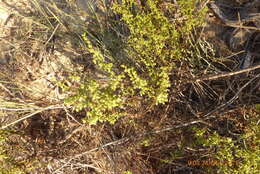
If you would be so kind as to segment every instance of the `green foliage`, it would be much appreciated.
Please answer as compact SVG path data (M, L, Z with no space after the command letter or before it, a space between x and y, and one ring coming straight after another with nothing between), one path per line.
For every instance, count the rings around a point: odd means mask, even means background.
M143 140L141 140L140 144L145 147L149 147L151 145L152 139L149 137L144 138Z
M206 130L196 129L196 136L199 140L198 143L204 146L206 146L216 150L212 157L224 163L218 166L219 170L220 171L226 174L255 174L259 173L259 169L260 157L259 158L260 150L260 145L259 136L260 130L259 125L257 125L256 121L252 121L245 133L241 135L236 139L233 139L228 137L224 137L215 132L207 135Z
M260 104L256 104L255 106L256 110L260 111Z
M207 11L207 9L205 8L199 10L198 8L193 8L196 6L196 2L199 2L195 0L179 0L178 2L178 6L179 4L181 10L182 16L185 16L185 24L182 28L182 29L184 32L185 33L189 33L195 25L196 27L202 23L203 23L204 17Z
M74 95L66 99L65 102L66 104L75 106L75 110L78 111L88 108L87 118L84 120L92 124L96 124L97 121L108 121L113 124L117 119L123 112L121 112L123 105L123 94L121 90L123 82L124 74L117 74L113 70L113 64L106 62L105 57L101 53L101 51L97 48L93 47L91 43L85 34L83 37L88 47L88 51L93 54L93 63L101 70L105 72L106 76L104 77L105 79L97 77L95 78L88 75L87 78L81 78L80 76L74 75L70 77L71 81L78 84L78 89L73 86L70 87L63 84L62 88L68 91L75 92ZM101 83L102 79L106 83Z
M19 162L15 161L12 157L8 155L8 151L6 147L5 142L10 135L10 133L6 131L1 130L0 133L0 173L3 174L22 174L24 173Z
M131 171L127 170L122 173L124 174L133 174Z
M148 0L143 4L139 4L134 0L122 0L122 2L114 4L113 8L113 12L121 16L121 20L116 22L122 26L126 26L128 33L121 37L114 37L122 41L114 41L109 43L123 43L124 48L118 48L118 52L122 52L120 59L115 53L113 46L108 46L106 42L98 36L95 40L95 35L100 35L104 37L111 29L107 28L107 25L101 25L98 33L87 31L83 34L83 38L86 44L88 52L92 54L92 62L95 66L95 70L102 73L91 72L83 77L77 73L71 80L73 84L78 84L69 87L63 84L63 90L74 93L70 97L65 100L65 104L72 105L78 111L85 109L87 110L87 116L86 121L94 125L98 121L107 121L114 123L120 116L124 115L125 108L132 105L125 101L134 96L142 97L142 102L152 105L164 104L168 99L169 87L171 86L170 79L170 73L174 67L174 61L180 60L183 55L185 46L181 40L183 36L191 33L192 27L199 25L201 20L194 17L198 14L200 18L204 12L200 11L195 12L195 0L187 2L183 0L179 1L181 14L188 19L181 22L173 22L165 16L163 11L160 6L162 2L158 0Z

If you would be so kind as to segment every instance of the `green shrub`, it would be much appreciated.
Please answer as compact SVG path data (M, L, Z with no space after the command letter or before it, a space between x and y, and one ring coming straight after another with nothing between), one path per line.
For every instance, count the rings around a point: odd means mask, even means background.
M185 0L178 0L180 13L185 19L184 21L171 20L165 16L165 13L160 6L163 1L155 0L147 0L145 4L139 4L134 0L122 0L122 3L115 3L113 6L113 13L121 16L120 21L112 21L120 26L126 26L128 32L120 37L114 37L120 40L111 42L111 44L116 43L122 43L124 48L118 48L118 52L121 52L120 56L115 56L115 49L110 48L114 46L107 46L106 42L101 38L106 38L108 32L113 33L109 27L100 23L99 33L93 33L91 29L83 34L83 38L86 44L88 52L92 54L92 61L95 66L95 72L88 73L83 76L76 74L71 78L73 84L78 84L69 87L65 85L63 88L65 91L74 93L70 97L65 100L65 104L72 105L78 111L86 109L87 113L86 121L94 125L98 121L108 121L112 123L125 113L127 107L132 105L126 101L134 96L138 96L142 102L151 105L163 104L168 101L170 82L170 73L174 67L174 62L181 60L184 53L185 44L182 41L183 37L191 32L193 27L201 24L201 17L205 11L196 11L195 6L195 0L191 0L188 4ZM119 30L114 33L121 33ZM174 9L169 9L174 13Z
M6 147L5 141L7 140L9 136L11 136L9 132L8 131L0 130L0 173L3 174L21 174L25 173L22 168L20 163L16 161L9 155L8 156L9 151Z
M258 124L257 126L257 121L253 121L248 125L248 129L241 135L238 138L234 139L227 137L220 136L219 133L207 134L206 130L196 129L197 144L201 144L201 145L209 147L213 150L214 148L215 152L211 157L216 159L216 160L220 161L220 165L217 166L219 171L226 174L255 174L259 173L259 169L260 159L259 155L260 153L260 144L259 137L260 129Z

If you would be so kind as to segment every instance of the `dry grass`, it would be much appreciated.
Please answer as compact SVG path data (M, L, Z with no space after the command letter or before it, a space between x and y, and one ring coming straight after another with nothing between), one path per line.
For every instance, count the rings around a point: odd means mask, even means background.
M0 61L0 129L9 132L9 136L1 143L1 147L5 147L6 153L11 159L5 163L6 170L15 167L19 169L10 172L24 171L34 173L78 174L83 173L96 174L100 173L109 174L123 174L130 170L133 174L180 173L208 173L208 168L201 166L189 166L187 160L192 159L198 159L204 155L208 155L207 149L193 147L192 130L193 125L219 131L224 135L229 135L230 131L238 134L244 131L247 125L246 117L253 117L259 119L259 112L254 108L256 103L260 103L260 90L259 65L255 65L256 69L244 70L238 69L240 61L239 56L243 50L235 53L225 46L214 30L207 38L207 32L213 28L207 25L202 29L195 29L193 37L186 40L192 43L191 50L195 50L190 57L176 64L176 68L172 73L172 82L171 93L168 103L151 108L140 104L135 108L129 108L129 116L121 118L113 125L106 123L92 126L82 123L81 119L85 116L85 112L76 112L62 104L66 95L62 94L56 82L66 80L70 72L83 73L93 69L90 55L86 52L84 43L81 39L81 35L94 22L107 23L109 9L103 0L83 5L76 1L63 0L51 1L29 0L0 1L0 6L9 11L12 15L0 26L0 49L2 53ZM216 78L200 78L213 74ZM195 82L189 79L200 79ZM6 134L1 132L1 137ZM0 159L1 165L4 160ZM224 73L225 75L215 76ZM223 129L223 125L228 126Z

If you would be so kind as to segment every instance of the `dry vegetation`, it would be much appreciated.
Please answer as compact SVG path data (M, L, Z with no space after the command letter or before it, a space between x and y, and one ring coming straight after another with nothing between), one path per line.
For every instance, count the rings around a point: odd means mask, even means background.
M0 0L0 159L0 173L7 174L29 173L34 174L48 173L57 174L140 174L239 173L259 173L259 147L260 81L260 5L258 0L211 0L159 0L157 5L165 18L163 22L169 20L179 32L177 47L171 47L172 41L168 41L161 54L170 55L174 54L175 58L159 62L159 58L155 60L158 66L171 66L170 72L166 70L170 84L163 92L163 100L152 100L162 94L149 92L160 88L164 89L164 81L157 86L153 84L153 77L160 81L161 76L142 74L144 66L142 61L133 62L130 55L125 58L124 44L129 44L132 49L139 50L133 43L124 41L130 34L132 21L126 19L122 23L123 14L115 14L114 3L122 1L110 0ZM107 57L106 63L122 64L126 61L136 63L138 76L130 75L121 81L126 88L136 78L146 78L139 88L125 94L122 89L123 104L106 111L113 114L120 110L120 117L115 117L95 118L94 122L87 122L93 118L85 117L94 109L89 106L77 109L78 105L69 104L64 101L75 94L75 90L83 84L85 90L89 86L84 80L91 77L100 79L100 88L107 85L106 78L112 77L102 70L102 65L94 63L95 59L83 33L91 35L89 40L100 53L116 58L114 62ZM133 11L140 7L145 8L145 1L139 0ZM193 10L181 11L189 7L189 2L196 2ZM168 47L181 50L177 53L167 52ZM207 8L205 16L196 15ZM129 48L126 53L134 53ZM115 93L122 92L117 89ZM67 86L71 89L64 90ZM119 65L116 70L120 70Z

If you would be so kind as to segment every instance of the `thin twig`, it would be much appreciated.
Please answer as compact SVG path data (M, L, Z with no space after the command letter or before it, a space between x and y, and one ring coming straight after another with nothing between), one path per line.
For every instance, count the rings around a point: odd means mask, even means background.
M1 127L0 130L6 129L7 128L20 122L33 116L44 111L49 110L57 109L61 109L64 107L62 106L48 106L50 107L40 109L35 112L34 112L23 117L15 121Z
M59 171L63 168L65 167L72 161L87 154L94 152L109 146L115 145L119 145L127 142L134 138L146 136L152 134L156 134L164 132L169 131L176 129L185 127L199 123L204 123L204 121L217 117L215 116L211 116L203 119L200 119L189 122L182 124L170 127L163 129L153 131L149 132L148 132L134 136L127 137L111 142L105 144L98 147L92 149L79 154L75 155L69 159L66 163L54 171L53 173L57 173Z
M67 106L63 105L63 108L66 113L70 118L81 126L83 126L83 124L78 121L73 117L75 116L72 116L69 112L67 108Z
M8 94L14 97L14 94L7 88L1 83L0 82L0 87L5 90Z
M241 87L238 91L230 100L219 106L213 110L203 116L203 117L207 117L220 110L229 105L238 98L238 97L243 90L245 88L253 81L259 77L260 77L260 74L257 75L246 83L246 84Z
M32 108L34 107L30 108L14 108L0 107L0 110L9 111L27 111L38 110L42 108Z
M124 138L111 142L105 144L98 147L94 148L90 150L74 156L71 158L63 165L54 171L53 174L57 173L59 171L63 168L67 166L71 161L83 156L92 152L95 152L96 151L112 145L119 145L123 143L128 141L130 138L130 137L128 138Z
M247 26L235 24L231 24L227 23L228 24L222 24L225 26L234 27L235 28L248 29L259 31L260 31L260 28L255 27L251 26Z
M260 69L260 64L258 65L252 66L248 68L236 71L231 72L223 73L220 74L207 76L191 80L188 81L188 83L196 82L200 82L210 80L215 80L221 78L228 77L240 74L247 72L254 71L252 70Z
M51 35L47 41L46 40L45 46L49 43L55 34L60 25L61 24L57 24L57 25Z

